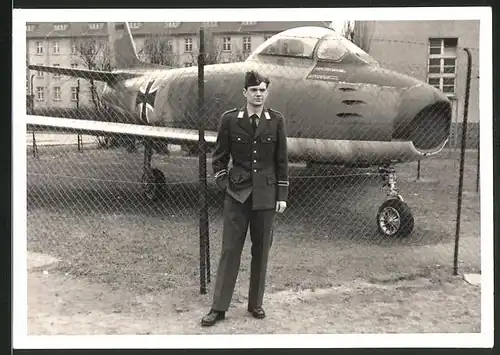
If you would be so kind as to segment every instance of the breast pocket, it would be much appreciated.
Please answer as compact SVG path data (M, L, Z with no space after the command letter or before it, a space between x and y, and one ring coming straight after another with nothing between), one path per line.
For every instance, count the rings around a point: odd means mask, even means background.
M240 160L249 160L250 158L250 150L249 146L250 142L249 138L242 135L235 135L231 137L231 139L232 147L231 147L233 158L233 159Z
M268 160L273 159L275 153L276 147L276 143L277 139L275 134L266 134L261 137L261 159L263 159Z

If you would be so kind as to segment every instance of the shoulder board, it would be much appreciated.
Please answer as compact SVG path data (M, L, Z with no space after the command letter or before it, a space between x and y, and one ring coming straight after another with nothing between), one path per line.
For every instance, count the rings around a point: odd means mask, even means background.
M223 116L230 113L235 112L239 109L236 108L234 108L226 111L222 114Z
M284 115L280 112L274 109L268 108L268 111L272 112L281 116L284 117Z

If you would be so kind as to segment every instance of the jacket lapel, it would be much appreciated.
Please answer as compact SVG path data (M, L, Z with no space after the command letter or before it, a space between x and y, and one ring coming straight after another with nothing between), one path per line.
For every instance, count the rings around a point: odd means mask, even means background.
M269 115L269 113L265 107L262 112L261 116L259 120L259 123L255 132L254 137L255 138L259 136L266 128L268 123L268 121L267 117L271 117Z
M242 108L238 113L239 114L237 119L237 121L238 125L244 129L252 138L253 134L253 129L250 121L248 115L246 108ZM243 118L242 116L241 118L239 113L242 111L243 111Z

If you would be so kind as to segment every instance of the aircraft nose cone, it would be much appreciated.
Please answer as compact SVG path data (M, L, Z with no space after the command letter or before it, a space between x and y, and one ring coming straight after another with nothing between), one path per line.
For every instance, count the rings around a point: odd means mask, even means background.
M441 91L425 83L422 82L414 86L403 92L399 105L398 115L394 123L393 139L400 140L411 141L417 150L424 152L434 152L440 150L448 140L451 126L452 114L451 102Z

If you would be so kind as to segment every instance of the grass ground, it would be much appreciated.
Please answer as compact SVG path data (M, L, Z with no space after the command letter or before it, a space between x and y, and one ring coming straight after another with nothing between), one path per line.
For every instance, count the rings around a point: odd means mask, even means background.
M312 170L296 167L291 170L290 204L285 214L277 216L270 261L265 305L269 315L266 321L260 322L247 317L244 312L248 287L250 243L245 244L240 272L228 321L208 330L199 328L199 319L208 310L221 242L222 197L210 181L208 190L212 281L205 295L199 295L199 229L197 159L174 156L155 156L154 165L167 172L166 197L157 203L144 201L139 187L142 159L141 152L130 154L122 150L104 150L88 149L82 154L71 148L44 147L38 160L28 157L28 250L54 256L60 262L30 269L28 289L30 294L29 333L190 333L307 332L311 333L390 332L478 332L480 323L480 290L452 276L459 164L456 153L450 152L422 163L422 181L416 181L416 163L398 167L399 188L414 213L416 226L413 234L404 239L390 239L378 237L375 221L377 210L385 196L378 176L371 171L350 171L317 167ZM460 272L480 272L479 194L475 192L476 152L468 152L466 158L459 261Z

